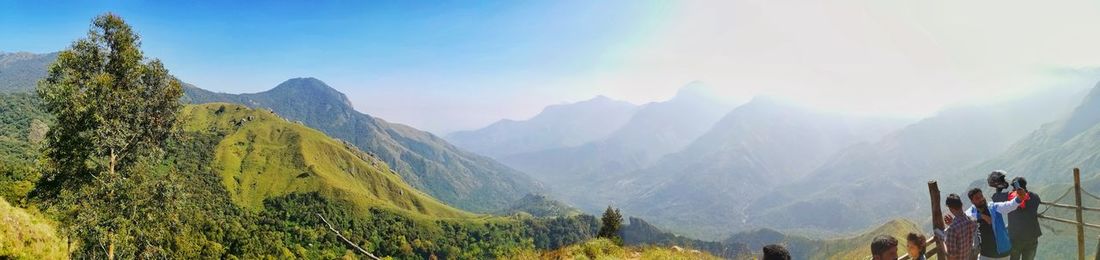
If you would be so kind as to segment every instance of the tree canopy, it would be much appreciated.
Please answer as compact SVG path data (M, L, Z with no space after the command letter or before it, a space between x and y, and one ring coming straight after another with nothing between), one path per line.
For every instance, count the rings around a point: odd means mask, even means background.
M602 223L601 227L598 233L598 237L607 238L611 239L621 244L622 241L619 235L619 231L622 221L622 216L619 209L614 209L610 206L608 206L603 215L601 219Z
M161 149L173 132L182 93L181 83L172 76L159 60L146 60L140 48L140 37L117 15L108 13L95 18L86 38L77 40L50 65L46 78L38 83L37 93L43 100L44 108L56 118L56 124L47 132L43 173L34 193L37 199L52 201L50 209L60 213L68 231L77 236L83 246L112 258L119 244L119 250L132 254L150 250L148 241L135 241L142 233L157 229L143 226L146 221L166 221L171 219L165 211L155 211L171 205L173 190L151 174L153 165L141 163L162 153Z

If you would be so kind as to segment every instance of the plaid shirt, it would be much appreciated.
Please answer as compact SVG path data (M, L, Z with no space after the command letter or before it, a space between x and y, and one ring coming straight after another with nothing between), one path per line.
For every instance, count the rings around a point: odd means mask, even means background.
M953 221L945 231L946 235L944 242L949 260L959 260L966 259L970 256L970 252L973 247L974 238L977 230L977 222L971 219L964 214L954 215Z

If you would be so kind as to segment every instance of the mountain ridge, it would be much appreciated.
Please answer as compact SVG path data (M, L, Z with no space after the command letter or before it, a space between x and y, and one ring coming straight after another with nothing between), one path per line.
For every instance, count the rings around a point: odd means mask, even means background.
M579 145L604 137L620 127L636 112L638 107L628 102L616 100L601 95L590 99L573 103L550 105L533 117L525 120L518 120L503 119L480 129L450 133L445 138L456 145L477 153L497 158L504 158L511 155Z
M356 111L347 100L346 96L323 82L313 78L296 78L284 82L272 90L257 93L243 94L216 93L192 86L185 87L185 102L194 103L225 102L241 104L256 108L269 108L283 117L301 122L336 138L342 139L383 160L401 175L406 182L438 199L460 208L477 212L492 212L529 193L537 193L545 189L541 184L522 173L486 157L461 150L435 135L407 126L393 123Z

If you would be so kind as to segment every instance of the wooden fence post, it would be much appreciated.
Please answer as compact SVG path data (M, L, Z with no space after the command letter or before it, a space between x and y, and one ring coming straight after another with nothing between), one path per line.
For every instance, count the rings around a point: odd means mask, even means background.
M1079 168L1073 168L1074 182L1074 186L1075 198L1076 210L1075 208L1076 216L1076 220L1078 247L1078 259L1083 260L1085 259L1084 240L1084 223L1082 213L1081 185L1080 182L1080 172Z
M1096 260L1100 260L1100 241L1098 241L1097 250L1096 255L1094 256ZM1100 236L1098 236L1098 240L1100 240Z
M940 192L938 188L938 184L936 180L931 180L927 182L931 201L932 221L933 229L944 230L944 224L943 215L941 207ZM945 248L942 239L935 239L936 245L936 251L937 259L946 259Z

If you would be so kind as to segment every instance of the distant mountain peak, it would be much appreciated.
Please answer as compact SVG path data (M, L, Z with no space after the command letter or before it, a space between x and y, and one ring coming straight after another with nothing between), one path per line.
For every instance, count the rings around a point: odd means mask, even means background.
M688 97L706 97L714 95L714 90L702 81L692 81L677 91L675 98Z
M317 96L337 100L349 108L354 107L345 94L333 88L317 78L309 77L290 78L270 90L266 91L268 93L276 93L289 94L291 97L300 95Z
M336 91L321 80L311 77L300 77L289 79L281 83L271 90L288 89L306 89L327 90Z

